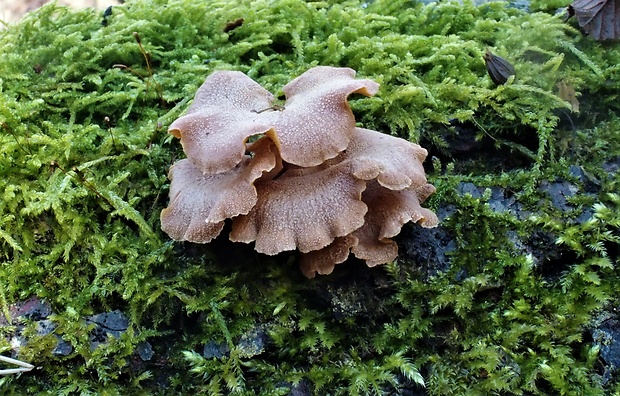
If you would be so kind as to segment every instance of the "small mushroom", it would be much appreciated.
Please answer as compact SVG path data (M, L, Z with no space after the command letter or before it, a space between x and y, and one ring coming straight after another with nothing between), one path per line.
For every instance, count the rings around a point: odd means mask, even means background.
M558 96L563 100L570 103L572 111L578 113L580 109L580 105L577 98L577 94L573 87L561 79L556 85L558 88Z
M257 199L257 193L253 183L264 173L272 170L276 164L276 156L272 153L273 147L262 143L261 147L255 146L256 151L254 157L246 156L244 160L234 168L224 173L213 175L205 175L187 159L182 160L174 164L170 171L169 177L172 181L170 189L170 203L168 207L162 210L160 217L162 230L168 234L174 240L198 243L208 243L221 232L225 219L248 213L255 206Z
M436 190L432 185L427 184L402 190L394 190L386 189L378 183L374 182L369 184L362 198L369 208L365 221L364 226L355 231L352 235L358 239L358 243L352 247L352 253L358 258L365 260L369 267L393 261L397 256L398 249L395 242L390 239L399 233L403 225L408 222L416 222L427 228L435 227L439 221L436 216L430 209L422 208L420 204Z
M360 198L367 183L352 176L349 164L340 164L324 170L298 176L281 177L264 183L257 183L258 200L255 207L248 214L234 218L230 237L232 241L248 243L255 241L255 250L261 253L272 255L285 251L298 249L303 253L321 249L333 242L335 238L347 235L363 225L367 208Z
M271 113L273 117L278 117L276 128L281 144L280 148L282 157L286 162L304 167L316 166L327 160L335 157L347 148L355 127L355 120L347 100L348 96L353 93L371 96L377 93L379 85L375 82L367 79L355 80L355 70L348 68L338 68L321 66L310 69L292 81L283 88L286 98L285 110L279 113Z

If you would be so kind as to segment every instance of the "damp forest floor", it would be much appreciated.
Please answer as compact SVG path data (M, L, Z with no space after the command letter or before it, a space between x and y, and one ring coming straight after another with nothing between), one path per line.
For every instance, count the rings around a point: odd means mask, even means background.
M32 371L0 377L2 395L172 395L197 393L215 395L620 395L620 268L620 43L595 41L581 32L575 21L555 12L569 1L531 2L527 10L499 2L476 5L468 1L421 4L414 1L249 1L132 0L106 10L73 10L49 3L0 33L0 353L34 364ZM283 85L316 64L349 67L382 85L373 98L350 97L358 125L417 142L430 151L424 168L437 191L425 204L440 216L440 226L429 230L408 224L397 238L400 255L395 262L369 269L353 259L337 266L333 274L309 280L301 276L295 252L268 257L221 237L206 246L172 242L159 228L159 213L168 204L168 168L184 155L179 142L166 132L169 124L184 112L204 78L216 69L240 70L281 98ZM513 64L517 74L498 87L488 76L483 58L487 48Z

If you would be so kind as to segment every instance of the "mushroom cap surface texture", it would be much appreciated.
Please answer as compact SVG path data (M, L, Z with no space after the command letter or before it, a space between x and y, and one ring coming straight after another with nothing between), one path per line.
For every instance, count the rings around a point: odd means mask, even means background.
M347 260L351 253L371 266L393 261L398 256L398 247L391 238L398 234L405 223L414 222L424 227L435 227L438 221L434 213L420 206L436 189L427 181L423 166L427 151L418 145L383 133L357 127L347 99L350 94L375 95L379 85L368 79L356 79L353 69L320 66L310 69L283 87L286 100L285 107L274 105L274 96L244 74L232 71L213 72L198 90L194 101L185 114L170 125L169 132L180 139L187 158L174 164L170 171L170 204L161 213L162 228L173 240L206 243L220 234L227 219L233 219L229 239L236 242L253 243L256 251L270 255L295 250L300 251L300 269L306 277L331 273L336 265Z
M180 139L185 152L194 165L206 173L218 173L228 171L242 160L248 139L253 136L263 134L269 136L279 148L282 159L289 163L304 167L319 165L327 159L335 157L347 147L356 122L346 98L354 92L369 96L377 92L378 84L370 80L356 80L353 69L321 66L313 68L292 81L283 88L286 98L285 106L274 106L274 96L244 74L233 71L217 71L211 74L197 91L194 101L185 115L174 121L169 128L169 132Z

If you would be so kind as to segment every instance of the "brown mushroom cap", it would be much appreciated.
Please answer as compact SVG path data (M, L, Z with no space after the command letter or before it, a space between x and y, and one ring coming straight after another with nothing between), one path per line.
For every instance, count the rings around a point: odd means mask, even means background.
M286 98L285 108L281 113L273 112L268 115L276 119L274 123L281 144L280 149L282 157L286 162L304 167L316 166L334 157L347 148L355 127L355 119L347 100L348 96L353 93L359 93L369 97L377 93L379 86L376 82L367 79L355 80L355 70L348 68L339 68L324 66L318 66L310 69L283 87Z
M397 245L390 238L398 234L404 224L410 221L416 222L425 227L435 227L439 221L436 216L431 210L421 207L420 203L430 195L436 189L430 184L403 190L392 190L385 188L376 182L370 182L362 198L369 208L364 225L352 234L358 239L358 244L352 247L351 251L357 257L366 261L368 266L386 263L394 260L397 256Z
M272 127L259 121L259 111L270 108L274 99L273 95L243 73L236 71L216 71L209 76L195 94L194 101L185 114L173 122L169 127L169 132L181 140L184 151L191 162L204 173L209 174L221 173L231 169L243 160L246 149L245 144L249 137L269 132Z
M346 261L349 255L350 249L358 243L358 239L351 234L346 236L337 238L329 245L319 250L306 253L301 255L300 260L300 268L303 274L308 278L314 278L317 273L321 275L327 275L332 273L336 265Z
M346 164L331 167L322 171L293 177L282 177L263 183L257 183L258 201L249 214L234 218L230 237L232 241L249 243L256 240L255 248L258 252L273 255L283 251L298 249L303 253L321 249L330 244L336 237L345 236L363 225L367 208L360 198L366 183L354 177Z
M377 92L378 84L370 80L354 80L355 72L349 68L314 67L283 87L287 100L283 111L273 108L273 95L241 72L221 71L212 73L198 90L193 103L186 114L172 123L169 128L169 132L180 139L187 157L204 173L213 174L227 171L240 162L246 150L245 144L249 137L260 134L268 135L277 145L285 162L305 167L314 166L336 156L347 147L355 126L355 120L346 98L355 92L370 96Z
M169 177L172 181L170 188L170 202L169 207L162 210L160 218L162 230L175 240L183 240L198 243L207 243L221 233L225 219L248 213L256 203L257 195L254 183L263 173L272 169L276 164L275 154L271 151L276 149L264 144L257 148L254 157L246 156L245 160L228 172L212 175L205 175L187 159L182 160L174 164L170 171Z
M398 234L405 223L409 221L414 221L427 228L437 226L437 218L433 212L419 205L436 190L428 183L418 187L400 191L396 191L384 188L374 180L363 193L362 198L369 208L365 218L365 224L349 235L337 238L329 245L322 249L302 254L300 258L300 269L307 278L314 278L316 274L325 275L330 274L334 269L336 265L346 261L351 250L359 258L365 260L369 267L390 262L397 258L398 250L396 243L389 238Z
M422 164L427 155L427 151L418 145L405 140L375 131L361 128L356 128L350 143L345 151L331 162L351 161L353 174L363 180L369 180L376 179L382 186L394 190L401 190L413 186L426 184L425 172Z

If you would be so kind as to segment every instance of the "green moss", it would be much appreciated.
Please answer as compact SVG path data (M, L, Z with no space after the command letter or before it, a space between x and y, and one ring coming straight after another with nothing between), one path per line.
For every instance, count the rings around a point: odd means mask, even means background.
M620 206L618 176L609 176L600 165L620 155L618 105L620 52L617 43L595 43L558 17L542 12L527 14L498 2L480 6L447 2L424 7L412 1L277 1L210 2L154 0L116 5L104 26L102 11L73 11L53 5L46 5L0 34L0 304L6 316L8 304L36 295L51 302L58 334L75 346L69 357L52 355L54 337L34 335L19 357L38 366L34 372L0 379L5 394L153 394L163 381L168 386L158 393L286 394L292 384L308 384L316 394L384 394L425 383L430 395L471 394L600 394L605 388L596 364L598 352L585 336L593 314L617 301ZM350 67L382 84L377 97L351 100L359 124L423 143L440 155L430 180L439 188L429 205L455 208L443 225L457 241L449 270L427 279L419 268L423 263L402 261L369 270L352 263L331 276L307 282L298 272L294 255L269 259L222 243L203 248L170 242L159 229L159 212L167 203L167 168L184 153L165 129L183 111L206 76L217 68L241 70L278 95L284 83L316 64ZM528 158L524 166L503 172L452 160L448 139L458 134L453 121L476 128L477 139L491 139L498 148ZM559 211L538 188L541 181L567 177L570 164L580 164L600 185L600 194L577 193L572 214ZM117 308L130 315L131 330L110 344L91 351L84 316ZM459 182L508 189L534 216L526 220L490 209L488 193L480 198L456 194ZM544 262L516 247L514 236L524 239L542 230L552 236L565 252L557 277L546 277ZM497 88L487 76L482 56L487 46L514 64L517 79ZM271 339L265 350L255 355L244 350L239 341L260 327ZM580 95L582 113L570 113L570 105L557 96L557 82L568 82ZM137 344L148 339L163 362L134 366ZM225 343L231 352L225 357L204 358L199 352L207 342ZM590 207L593 219L580 224L570 221ZM241 17L243 25L225 34L224 25ZM222 248L244 251L230 259L222 258ZM2 338L0 351L8 351L10 343ZM141 53L134 31L148 55ZM618 391L612 380L605 389Z

